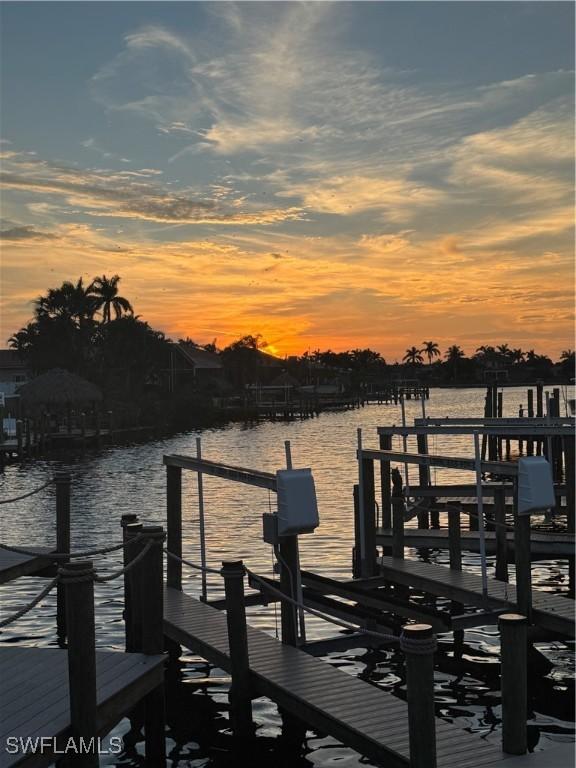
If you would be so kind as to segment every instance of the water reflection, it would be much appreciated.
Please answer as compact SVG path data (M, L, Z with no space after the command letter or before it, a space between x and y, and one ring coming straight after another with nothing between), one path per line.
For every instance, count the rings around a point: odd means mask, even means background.
M263 423L248 428L238 425L202 432L204 457L272 472L284 465L284 440L291 439L294 466L312 466L318 491L321 525L314 535L300 537L302 567L334 577L350 576L352 536L352 486L356 479L355 442L357 427L363 427L365 446L378 447L376 426L400 422L400 408L372 405L360 410L329 414L306 421ZM164 453L195 454L195 432L149 443L111 448L58 461L41 461L4 469L0 495L8 498L41 485L57 467L70 470L73 476L72 547L78 549L120 541L120 514L134 511L149 523L165 523L165 475L161 460ZM175 766L227 766L243 764L232 748L228 719L228 677L188 654L179 665L170 668L167 744ZM440 640L436 678L438 710L445 717L497 741L500 724L498 660L498 633L494 627L467 630L461 660L454 657L451 634ZM261 538L261 514L272 509L275 499L266 491L208 477L204 479L208 564L218 566L222 560L243 558L252 569L272 575L272 551ZM574 676L573 657L566 643L541 643L530 661L537 684L531 692L530 738L539 748L572 732ZM250 766L328 766L334 762L350 767L367 764L356 753L319 734L308 733L304 744L292 744L275 706L262 698L253 706L258 729ZM54 543L54 498L51 489L13 506L2 507L2 536L7 542L44 545ZM387 690L403 696L404 678L402 655L395 650L354 648L329 654L326 661ZM121 580L95 586L99 647L123 649L122 585ZM55 645L55 600L51 594L41 606L2 633L2 641L41 646ZM426 408L430 416L481 415L484 392L479 390L434 390ZM197 489L195 474L183 473L184 557L199 561ZM533 565L533 584L556 593L565 589L567 575L564 563L543 560ZM5 611L22 604L45 584L29 577L0 588L0 596ZM449 455L472 455L472 436L455 436L448 439L431 437L429 451ZM277 622L275 606L249 608L248 622L274 635ZM504 415L516 416L527 394L521 388L505 390ZM332 637L336 628L314 617L307 617L308 639ZM472 482L471 472L433 469L433 482ZM406 555L446 564L447 552L409 550ZM137 734L121 764L136 765L143 748ZM184 568L184 589L192 594L200 594L199 575ZM221 580L210 575L208 581L210 598L223 597ZM109 570L120 565L117 552L99 560L99 570ZM464 553L464 567L480 574L479 555ZM406 401L407 421L421 415L421 403ZM129 733L130 723L124 720L115 732ZM412 466L410 479L417 483L417 468ZM415 440L409 439L409 450L416 450ZM435 600L421 598L424 604L432 605ZM495 559L487 558L491 570ZM402 448L399 438L393 447Z

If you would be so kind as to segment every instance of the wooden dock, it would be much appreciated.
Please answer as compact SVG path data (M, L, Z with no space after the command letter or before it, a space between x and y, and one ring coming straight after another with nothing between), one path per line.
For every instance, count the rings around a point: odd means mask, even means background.
M544 533L533 530L530 537L531 553L532 559L539 559L574 556L575 537L575 533L554 532ZM418 549L449 549L449 533L447 529L429 529L411 528L405 527L404 532L404 542L406 547L412 547ZM460 533L461 550L479 552L480 546L478 531L469 531L465 530ZM386 547L391 547L393 539L393 529L381 528L376 528L376 545ZM487 554L494 554L497 548L496 533L492 531L485 531L486 550ZM513 531L506 531L506 538L508 555L514 555L514 535Z
M409 766L408 712L406 703L382 690L336 669L326 662L314 658L297 648L284 644L265 633L247 626L251 685L255 696L266 696L313 728L330 735L364 755L391 768ZM226 671L231 671L226 615L176 589L166 588L164 595L164 630L166 635ZM437 718L436 726L438 768L472 768L500 764L505 757L499 747Z
M376 586L383 581L412 587L436 596L448 598L462 604L501 610L516 610L516 588L512 585L492 579L488 580L488 598L486 607L482 591L482 577L473 574L423 562L383 556L379 560L380 576L353 582L353 583L367 585L371 583ZM559 595L532 589L532 620L534 624L550 631L570 637L575 635L575 613L574 600Z
M68 681L68 652L62 649L1 646L0 651L0 677L2 681L0 708L0 768L25 767L30 768L50 765L55 759L53 750L49 749L40 754L9 754L6 749L8 737L22 738L30 744L44 736L55 740L56 749L63 749L71 735L70 708ZM150 656L138 653L128 654L120 652L98 651L96 655L97 709L97 726L99 735L106 734L134 705L163 682L163 656Z
M28 576L33 575L41 571L50 566L52 562L49 555L52 550L45 548L46 553L46 557L35 557L21 554L2 549L0 549L0 584L6 583L22 576ZM42 547L37 550L41 551Z

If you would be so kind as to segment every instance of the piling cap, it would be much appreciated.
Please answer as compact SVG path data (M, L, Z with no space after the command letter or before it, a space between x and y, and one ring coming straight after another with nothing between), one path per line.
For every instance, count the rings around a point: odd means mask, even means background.
M408 624L403 626L402 633L406 636L413 638L422 638L431 637L433 634L433 627L428 624Z
M58 570L58 574L62 582L65 583L68 581L87 580L93 579L95 575L93 564L94 563L90 560L78 561L71 562L60 565Z
M498 618L499 622L503 622L507 624L514 623L518 624L527 622L527 617L520 614L514 613L503 613L505 614L500 614Z
M222 567L221 572L223 576L239 576L243 577L245 573L245 569L244 564L242 560L236 561L222 561Z

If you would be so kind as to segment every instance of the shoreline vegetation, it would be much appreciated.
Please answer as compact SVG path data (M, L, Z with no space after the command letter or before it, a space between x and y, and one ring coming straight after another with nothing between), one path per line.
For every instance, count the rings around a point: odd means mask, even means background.
M565 349L557 362L532 350L513 349L507 344L479 346L470 356L456 343L443 350L432 340L408 348L401 361L389 364L381 353L367 348L339 352L318 350L282 359L271 355L261 334L246 335L220 349L216 340L203 346L188 338L173 341L135 314L132 303L119 293L120 277L102 275L85 284L82 277L75 282L67 281L35 299L33 318L7 341L32 381L55 369L75 375L95 386L102 395L91 403L92 409L114 414L115 429L149 427L161 433L222 425L230 421L266 414L265 406L294 405L293 413L316 412L323 410L322 401L352 405L375 393L384 393L407 382L423 388L445 387L530 386L539 383L560 385L574 380L574 351ZM67 418L85 416L87 402L67 403ZM45 401L36 393L36 410L50 411L48 392Z

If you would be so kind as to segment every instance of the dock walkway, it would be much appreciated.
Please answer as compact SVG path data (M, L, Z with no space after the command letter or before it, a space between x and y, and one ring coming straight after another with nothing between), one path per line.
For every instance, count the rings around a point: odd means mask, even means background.
M0 584L3 584L23 576L33 575L51 565L52 561L49 556L50 552L56 551L48 548L38 548L38 552L45 549L46 557L36 557L0 549Z
M11 754L6 750L8 737L22 738L29 746L42 737L56 738L57 749L63 749L70 735L70 711L68 677L68 652L62 649L1 646L0 651L0 672L1 688L0 711L0 768L49 766L55 760L52 751L41 754ZM137 701L162 683L164 657L97 650L96 657L97 693L97 727L100 735L107 733Z
M566 532L540 532L532 530L530 536L530 548L532 557L546 558L569 557L574 555L575 534ZM449 534L447 529L423 529L404 527L404 546L418 548L445 549L449 548ZM468 551L479 552L479 532L462 530L460 534L461 549ZM376 545L390 547L392 543L392 530L385 528L376 528ZM496 534L492 531L485 531L486 553L493 554L496 550ZM511 530L506 535L508 553L512 554L514 550L514 534Z
M464 604L484 607L484 600L482 592L482 580L480 576L448 568L444 566L417 561L383 556L378 559L381 576L363 580L362 583L381 583L383 579L390 582L401 584ZM574 619L575 615L574 600L563 596L546 592L532 588L532 620L534 624L550 631L571 637L575 635ZM516 609L516 590L513 585L490 578L488 582L488 606L493 609Z
M330 735L368 757L391 768L409 766L408 712L406 703L384 691L334 668L329 664L281 642L263 632L247 626L251 681L255 696L267 696L312 727ZM223 613L173 588L166 588L164 595L164 631L167 636L228 672L230 668L227 621ZM473 768L501 764L505 758L499 746L438 719L436 729L438 768Z

